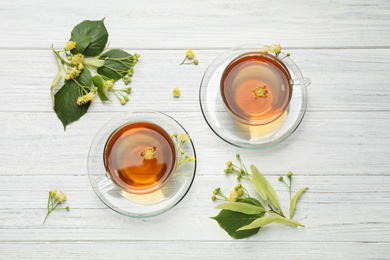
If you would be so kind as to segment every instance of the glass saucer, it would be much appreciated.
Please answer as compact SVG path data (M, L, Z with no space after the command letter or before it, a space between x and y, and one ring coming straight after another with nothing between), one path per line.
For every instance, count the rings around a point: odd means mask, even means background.
M237 122L226 111L224 107L220 91L220 84L221 78L225 69L232 60L241 55L250 52L259 52L261 45L257 44L252 44L235 47L225 52L218 56L209 66L204 74L200 87L199 97L202 113L206 121L215 134L225 141L240 148L257 149L269 147L279 143L286 139L297 129L303 118L306 110L307 102L307 92L306 87L311 83L309 78L304 77L296 64L288 57L284 53L280 53L279 58L283 58L282 61L290 73L294 83L291 100L287 112L278 120L265 126L252 126Z
M123 125L134 122L147 122L155 124L163 128L166 132L171 134L176 133L180 134L184 133L188 134L184 128L175 120L169 116L160 112L152 111L134 111L115 118L102 127L95 137L90 148L88 158L88 171L90 182L98 198L111 209L121 214L128 216L141 218L154 216L167 211L179 203L187 193L191 186L195 176L197 162L188 162L177 167L172 177L166 185L156 191L146 194L135 194L124 191L115 185L105 168L104 159L104 150L107 140L114 131ZM193 142L190 140L184 143L182 150L191 157L196 157Z

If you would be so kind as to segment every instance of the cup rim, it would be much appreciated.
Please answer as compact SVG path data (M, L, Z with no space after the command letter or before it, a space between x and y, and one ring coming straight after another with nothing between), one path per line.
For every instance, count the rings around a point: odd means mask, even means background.
M176 169L177 161L177 150L175 145L170 135L164 128L157 124L149 121L143 120L137 120L133 121L129 121L119 126L110 134L105 143L102 156L103 156L103 164L106 171L106 174L115 185L123 191L128 193L142 195L151 193L156 191L162 188L167 184L174 174ZM107 146L109 142L114 135L116 133L123 128L127 126L136 123L146 123L151 124L159 128L165 133L168 138L170 144L173 148L174 153L173 158L173 162L171 168L169 172L161 182L149 188L144 189L140 190L132 188L131 189L129 184L127 187L121 184L114 179L107 168L105 157Z
M238 121L247 125L258 126L268 124L276 120L283 115L289 106L291 100L293 89L293 81L290 72L286 66L281 60L274 56L270 54L264 52L258 51L249 51L235 57L225 68L222 74L220 82L220 92L223 103L226 110L232 117ZM257 120L249 119L245 117L241 116L232 110L226 100L224 95L222 86L224 77L231 65L238 60L244 57L253 55L257 54L271 59L280 65L283 70L288 77L288 80L290 91L287 103L280 112L267 119Z

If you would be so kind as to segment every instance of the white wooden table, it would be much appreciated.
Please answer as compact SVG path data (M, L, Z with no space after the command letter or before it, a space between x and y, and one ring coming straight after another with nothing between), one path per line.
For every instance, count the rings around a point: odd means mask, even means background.
M390 95L390 4L389 0L363 1L288 1L284 2L262 1L110 1L102 5L95 1L0 1L0 259L24 258L31 259L57 258L126 259L239 259L390 259ZM198 168L194 184L184 200L172 210L159 216L145 219L134 219L117 214L106 207L96 196L89 183L86 164L88 150L94 136L106 122L116 115L144 107L164 112L176 118L190 133L197 151ZM307 113L299 130L284 142L270 149L252 151L236 148L219 139L208 127L201 114L198 98L199 85L205 69L216 56L229 48L246 43L280 43L302 70L303 74L313 80L308 90L309 100ZM97 20L104 17L109 34L110 48L120 48L141 54L131 85L133 89L129 103L123 107L117 101L106 105L95 99L87 115L69 126L66 133L52 109L49 88L58 68L49 47L52 43L59 49L67 42L73 27L84 19ZM240 153L247 164L255 163L275 187L284 208L288 208L288 192L277 180L277 176L293 170L295 188L310 187L300 200L295 219L305 224L305 229L282 226L268 226L249 239L233 240L210 217L218 213L210 199L212 191L218 186L228 191L237 183L236 178L224 176L225 161L234 159L235 153ZM64 190L71 210L54 212L42 226L49 189ZM188 48L194 49L200 65L178 66ZM179 86L183 93L179 99L172 98L172 90Z

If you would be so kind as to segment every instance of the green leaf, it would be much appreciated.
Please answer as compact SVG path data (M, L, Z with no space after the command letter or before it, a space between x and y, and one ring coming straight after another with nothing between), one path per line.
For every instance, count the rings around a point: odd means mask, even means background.
M257 168L252 164L250 167L252 172L252 182L253 186L255 189L259 194L263 200L267 200L267 198L269 198L273 205L274 205L280 209L279 204L279 200L273 188L263 175L259 172Z
M58 117L61 121L64 127L64 130L66 130L66 126L75 121L76 121L86 113L89 107L90 102L81 106L77 105L77 100L79 96L79 87L77 83L73 80L65 80L65 84L55 95L55 107L54 109ZM91 86L92 82L91 74L89 70L84 68L80 74L76 79L81 85L87 86Z
M104 19L103 19L99 21L94 21L86 20L75 26L71 33L72 37L77 34L87 35L86 36L91 36L90 43L83 53L83 55L88 56L96 56L100 54L104 49L107 43L108 39L108 33L105 27L104 23ZM77 47L77 41L76 44Z
M267 211L264 208L257 206L242 202L225 202L227 203L223 203L215 207L216 209L220 209L229 210L246 214L259 214Z
M74 54L83 53L90 43L91 39L91 36L80 34L75 34L71 36L70 41L72 41L76 43L76 47L70 51Z
M109 101L108 95L107 95L103 79L102 78L100 75L94 75L96 76L92 77L92 80L94 84L98 89L98 93L99 97L102 101Z
M58 117L61 121L64 127L64 130L66 130L66 126L75 121L76 121L87 112L88 108L89 108L90 102L81 106L77 106L77 101L79 90L79 86L72 80L68 80L70 81L65 81L65 85L55 94L55 111Z
M304 187L306 188L303 188L296 193L293 198L290 205L290 220L292 217L295 209L296 203L301 194L307 189L308 189L308 187Z
M55 107L55 97L53 93L53 89L57 86L61 78L63 73L61 69L59 67L59 69L55 77L52 82L50 90L53 103L53 110Z
M90 59L84 60L84 62L86 65L98 68L103 66L105 62L103 62L105 61L100 59L95 57L96 58L92 58Z
M76 79L76 81L80 84L84 86L91 87L92 85L92 76L90 71L86 68L84 68L81 72L79 76Z
M115 49L108 51L100 56L101 58L105 60L105 64L97 70L98 73L115 81L119 80L120 79L126 75L128 70L129 70L130 65L130 61L128 60L121 60L123 61L115 60L111 60L114 59L118 59L128 57L132 57L132 55L122 50L118 49Z
M236 230L251 223L255 220L263 216L265 213L255 214L246 214L224 209L220 211L220 213L216 216L211 218L216 220L222 229L223 228L232 238L239 239L248 237L258 233L260 228L256 228L242 231L238 231ZM243 199L239 201L245 203L252 205L260 205L262 204L258 201L252 198L252 201L248 199ZM253 202L256 201L256 204Z
M305 226L296 221L293 221L289 219L274 215L267 215L267 216L259 218L255 220L251 223L238 229L237 231L240 231L251 230L255 228L259 228L266 225L271 224L277 224L293 226L299 226L303 227Z

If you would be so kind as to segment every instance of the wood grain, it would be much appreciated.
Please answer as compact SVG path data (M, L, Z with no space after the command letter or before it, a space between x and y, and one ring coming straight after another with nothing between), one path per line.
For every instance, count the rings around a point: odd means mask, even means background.
M367 255L375 259L388 259L389 254L387 249L388 243L336 242L285 242L281 243L277 241L271 242L260 242L248 240L244 241L224 241L216 242L192 241L180 241L149 241L146 243L143 241L122 241L118 242L108 241L52 242L39 243L35 242L22 243L16 242L4 243L0 244L0 250L6 255L11 255L19 259L36 259L51 258L54 254L56 259L75 259L79 258L102 259L109 257L116 259L219 259L228 259L237 258L245 256L246 259L259 259L259 257L267 259L279 258L284 259L324 259L324 255L332 259L367 259ZM23 250L19 250L22 246Z
M112 1L104 4L89 0L75 3L59 1L5 1L0 2L0 142L0 259L125 259L273 259L390 259L390 188L390 98L389 91L390 73L390 2L386 0L364 1L317 1L295 0L282 2L262 1L148 1ZM94 193L89 183L86 160L93 137L108 120L127 112L141 109L150 109L164 112L178 120L190 134L197 152L197 173L192 187L184 200L167 213L152 218L136 219L120 215L107 208ZM285 141L272 148L252 151L233 147L217 137L205 122L199 107L199 87L204 72L215 57L230 48L242 44L279 42L313 84L308 87L309 102L306 115L298 130ZM85 19L94 20L104 18L109 33L110 47L142 53L132 77L130 102L122 107L117 100L107 104L94 100L87 115L69 126L66 133L52 109L49 87L57 71L49 46L62 48L68 40L73 26ZM233 160L239 152L246 164L254 163L273 185L280 198L282 207L287 211L289 198L286 188L277 182L277 176L294 171L294 191L309 186L298 203L294 219L303 223L306 228L296 228L274 225L263 228L259 234L244 240L233 240L209 217L218 214L210 197L213 189L219 186L227 193L237 184L236 177L223 174L227 160ZM70 211L55 211L42 226L49 189L61 189L67 194ZM200 65L179 66L187 48L193 48ZM178 86L183 93L179 99L172 98L172 90ZM248 183L242 182L252 192Z
M64 46L74 25L85 19L99 20L104 17L113 48L145 48L149 49L196 48L229 48L236 45L252 42L272 43L279 42L285 46L302 48L313 47L383 47L388 48L390 40L388 15L390 4L388 0L364 1L303 1L299 0L278 2L266 1L230 1L221 0L215 1L187 1L176 0L169 3L155 1L146 4L135 1L112 1L109 5L97 5L95 1L85 1L77 8L67 8L62 1L51 1L43 0L34 2L22 1L2 1L0 5L1 40L0 47L7 48L44 48L52 43L59 46ZM89 8L86 16L85 8Z

